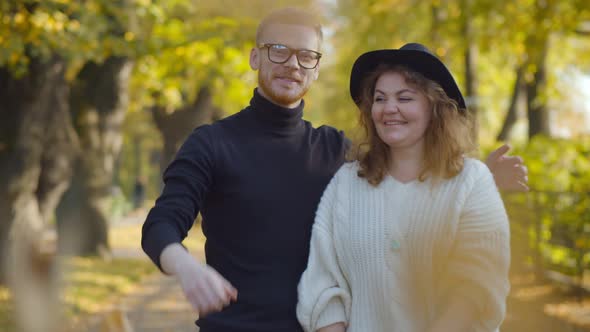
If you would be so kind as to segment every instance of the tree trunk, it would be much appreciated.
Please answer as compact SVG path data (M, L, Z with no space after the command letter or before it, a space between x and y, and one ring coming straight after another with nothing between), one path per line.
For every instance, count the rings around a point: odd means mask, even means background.
M511 131L518 117L517 111L519 98L520 98L523 87L523 78L524 68L523 66L519 66L516 71L516 78L514 84L513 91L510 104L501 130L497 137L497 141L504 141L508 140Z
M468 112L471 114L473 122L473 127L472 136L475 142L478 142L479 115L479 97L477 93L477 84L476 66L477 48L471 38L467 43L464 56L465 72L465 88L466 94L465 99Z
M532 64L533 71L526 82L527 100L527 113L529 124L529 139L539 134L551 136L549 116L545 94L545 90L547 82L546 75L546 61L549 44L549 27L544 24L540 24L538 28L530 32L527 39L528 64ZM552 11L556 3L555 1L536 1L534 17L537 22L544 22L552 15Z
M58 225L59 251L64 254L85 255L103 254L109 251L108 234L108 213L109 201L113 180L115 164L122 144L122 125L127 107L127 91L132 65L131 61L124 57L109 57L101 64L90 62L83 67L72 86L72 92L70 103L73 116L80 139L81 152L77 157L74 174L71 184L58 208Z
M77 135L72 122L69 105L69 88L64 76L61 76L59 84L54 88L53 99L49 104L54 111L50 116L47 128L46 145L44 148L41 163L41 172L37 191L37 195L39 202L39 207L42 218L46 224L52 221L55 215L55 211L58 204L69 185L72 175L74 158L79 152L79 143Z
M69 179L71 157L76 145L76 139L69 119L67 102L68 88L64 77L66 64L59 58L55 57L45 63L32 58L28 74L20 79L16 79L5 69L0 74L0 97L3 106L0 110L3 128L0 138L0 171L2 175L0 182L0 235L3 239L0 244L5 245L6 237L14 227L22 227L31 231L31 237L37 239L47 222L52 218L54 209Z
M465 99L467 110L473 118L473 126L472 137L476 143L478 140L478 129L479 97L477 93L477 85L478 85L476 64L478 51L471 22L470 11L471 13L469 0L464 0L462 3L462 32L465 44L464 55L465 85Z
M180 146L191 132L197 127L204 124L209 123L218 118L221 111L212 105L212 96L210 92L209 87L206 85L201 87L194 102L192 104L171 112L167 112L165 108L157 106L151 109L154 121L161 134L164 141L162 155L160 161L160 167L162 174L168 165L173 159Z
M430 45L435 46L440 40L440 31L439 31L442 21L440 17L440 3L436 2L433 2L430 7L431 11L431 15L430 38Z
M4 267L1 279L9 281L14 295L16 315L23 331L51 331L56 323L59 275L55 263L41 247L42 234L69 179L71 156L75 148L75 137L69 117L67 100L68 89L65 79L65 64L58 56L45 61L32 58L27 75L17 80L8 70L0 69L0 91L2 127L0 157L0 245L3 251ZM32 321L28 315L32 315L36 318Z
M526 89L527 91L527 112L529 124L529 139L539 134L551 136L549 117L549 111L546 104L545 97L543 96L546 85L546 48L544 48L536 63L536 69L533 75L534 79L527 83Z

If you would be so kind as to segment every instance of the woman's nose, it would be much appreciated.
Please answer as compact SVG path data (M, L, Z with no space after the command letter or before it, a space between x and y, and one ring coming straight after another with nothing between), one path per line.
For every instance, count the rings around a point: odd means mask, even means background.
M399 112L399 108L397 102L393 101L387 101L387 102L385 105L384 111L388 113L392 113Z

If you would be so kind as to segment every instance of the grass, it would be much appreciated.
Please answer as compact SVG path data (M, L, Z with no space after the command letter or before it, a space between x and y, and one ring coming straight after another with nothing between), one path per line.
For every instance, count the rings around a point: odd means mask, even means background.
M4 287L0 286L0 328L3 332L6 327L6 331L11 331L15 330L14 323L12 318L14 315L12 306L11 301L11 296L8 290Z
M129 258L114 258L110 260L105 260L99 257L79 257L69 258L64 264L66 273L64 278L66 286L62 294L63 310L67 325L74 325L89 315L101 312L119 298L133 291L144 276L157 272L157 269L140 249L141 229L141 224L113 226L110 231L110 241L115 253L120 250L127 250L135 253ZM0 331L16 331L11 294L6 287L0 286ZM184 244L191 250L200 250L203 246L204 239L200 231L200 227L194 227Z
M132 291L142 277L156 271L149 261L142 259L114 259L110 261L106 261L98 257L92 257L84 258L76 257L67 260L65 264L66 268L65 284L67 285L62 294L62 308L67 322L73 323L90 314L98 313L118 297ZM12 331L16 330L12 305L12 297L7 287L0 287L0 330Z
M67 263L67 286L63 295L64 314L68 321L74 321L87 315L100 312L114 300L123 295L132 292L142 277L155 272L155 268L149 261L141 259L114 259L110 261L106 261L97 257L90 258L72 258Z

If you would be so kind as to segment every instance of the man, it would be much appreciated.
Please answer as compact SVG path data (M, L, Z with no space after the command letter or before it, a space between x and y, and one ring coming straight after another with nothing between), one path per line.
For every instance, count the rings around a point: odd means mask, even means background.
M249 105L238 113L210 125L199 127L190 135L164 174L164 190L149 214L143 227L142 246L151 259L166 273L176 276L188 300L199 314L198 324L202 332L301 331L295 315L297 284L307 262L311 229L316 208L324 189L337 169L342 165L349 144L341 131L325 126L314 128L302 118L304 103L302 98L318 75L322 37L320 25L309 13L298 9L289 8L273 12L260 22L256 37L256 46L250 53L250 64L253 70L258 70L258 86ZM495 174L498 186L526 182L526 170L519 159L502 156L508 150L504 148L491 155L487 163ZM202 229L207 239L205 245L206 265L197 261L180 245L199 211L203 216Z

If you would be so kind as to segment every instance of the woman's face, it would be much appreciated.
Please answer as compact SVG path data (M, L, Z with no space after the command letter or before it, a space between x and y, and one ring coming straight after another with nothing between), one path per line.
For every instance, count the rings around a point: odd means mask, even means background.
M372 118L378 135L391 149L408 148L422 148L424 139L425 132L428 126L431 115L431 107L427 98L424 93L406 83L406 79L402 74L395 72L385 72L378 79L376 83L371 111Z

